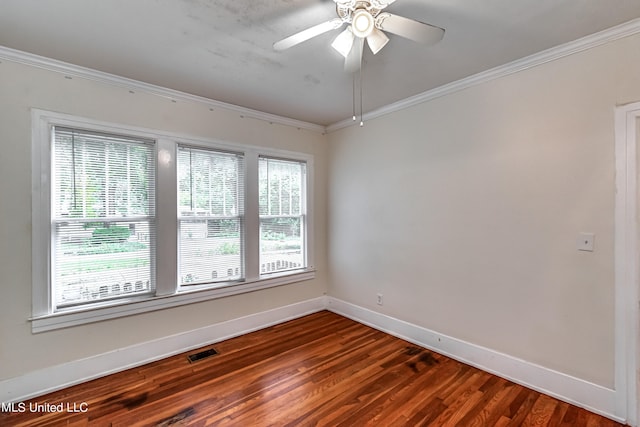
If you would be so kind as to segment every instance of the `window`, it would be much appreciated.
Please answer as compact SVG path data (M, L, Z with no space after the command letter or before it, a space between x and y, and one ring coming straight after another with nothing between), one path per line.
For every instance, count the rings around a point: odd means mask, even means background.
M259 157L259 203L260 225L260 256L261 274L306 268L305 238L306 174L306 166L304 162L283 160L271 158Z
M244 180L242 155L184 147L180 147L178 152L179 210L179 269L180 285L233 281L244 278L243 260L244 228L243 212L244 208Z
M33 299L32 331L39 332L170 307L307 280L313 278L312 212L308 201L312 192L312 155L216 141L198 140L158 131L117 125L33 109L32 135Z
M154 201L155 194L154 185L155 169L153 141L55 126L53 130L52 255L52 285L53 307L57 309L108 299L113 299L151 293L155 290L153 277L155 236Z

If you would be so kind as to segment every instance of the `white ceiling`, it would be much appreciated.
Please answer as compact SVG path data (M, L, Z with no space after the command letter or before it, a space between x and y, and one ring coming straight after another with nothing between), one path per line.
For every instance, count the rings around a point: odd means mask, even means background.
M329 46L340 30L335 30L283 52L273 52L272 43L300 30L336 17L334 1L328 0L0 0L0 45L188 93L265 112L321 125L329 125L350 117L352 113L352 77L344 72L342 57ZM447 33L439 44L427 47L393 35L388 45L377 55L365 52L363 110L369 111L480 72L640 17L640 0L397 0L387 11L445 28Z

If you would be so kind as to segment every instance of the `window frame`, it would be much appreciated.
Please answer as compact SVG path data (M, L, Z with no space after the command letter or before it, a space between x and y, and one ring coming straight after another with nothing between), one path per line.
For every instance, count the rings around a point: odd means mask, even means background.
M32 108L32 315L30 319L33 333L41 332L179 306L309 280L315 278L313 223L313 156L310 154L195 137L165 131L112 123ZM156 203L157 239L164 243L156 245L155 263L156 271L155 294L87 304L56 311L53 306L51 278L52 225L51 210L51 154L51 131L54 125L155 140L156 180ZM243 281L180 286L178 274L178 193L177 160L178 146L186 146L203 149L242 153L244 158L245 185L244 204L245 221L244 248L245 277ZM308 268L291 272L261 274L259 263L260 225L258 205L258 157L274 157L306 163L306 214L304 242Z
M209 220L230 219L237 218L239 222L240 242L240 277L227 280L214 280L213 277L210 281L203 283L187 283L182 281L182 277L184 272L180 271L181 265L181 249L180 240L178 243L178 286L179 290L185 290L200 286L224 286L234 283L244 282L245 272L244 258L245 250L245 245L247 238L245 235L245 225L246 217L245 213L246 201L242 206L238 206L238 214L234 217L230 217L211 215L193 218L200 218L208 222ZM179 162L180 151L181 149L203 153L207 153L213 155L226 155L235 157L240 159L239 164L239 174L242 179L242 185L240 191L236 194L244 203L247 184L245 177L246 161L245 163L244 152L231 152L210 147L208 148L196 147L179 143L176 148L177 149L176 162ZM182 237L182 232L183 222L189 222L186 218L180 211L180 200L178 200L178 222L177 231L179 241ZM179 186L179 177L176 175L176 182Z
M303 267L284 270L272 271L264 271L262 267L262 260L260 260L261 268L261 274L266 276L275 275L282 273L293 272L306 269L309 264L309 259L307 255L308 246L307 242L308 230L308 189L306 183L302 182L300 202L301 203L299 215L275 215L271 214L265 215L260 215L260 207L258 210L259 221L269 218L292 218L297 217L301 220L302 258ZM258 161L262 160L267 161L279 161L287 163L295 163L304 165L302 173L303 178L308 180L308 167L307 162L302 160L271 156L260 154ZM261 234L262 230L260 230L260 243L262 243L262 238ZM262 250L260 250L260 256L264 256ZM258 165L258 174L260 171L260 165ZM268 191L267 198L271 197Z
M155 294L155 264L156 230L155 196L157 192L155 188L156 145L155 141L137 136L133 137L129 134L118 143L122 144L124 140L129 139L128 144L148 147L149 162L152 162L146 166L151 166L146 175L149 180L149 187L148 195L151 196L147 204L148 214L138 214L122 216L110 215L108 211L105 216L91 217L87 216L79 217L66 217L60 212L56 212L58 207L52 206L50 220L51 247L50 259L57 259L59 255L53 247L60 243L60 229L63 224L73 224L103 222L113 225L121 223L136 222L147 222L150 231L149 242L149 280L152 289L130 295L124 294L109 298L109 300L126 300L142 298L149 295ZM113 132L107 133L78 127L74 128L66 128L57 124L50 127L50 140L52 157L48 163L52 165L51 171L48 175L50 179L50 184L47 189L51 191L49 200L51 201L55 198L57 182L55 175L60 169L56 165L59 140L57 136L59 127L61 135L78 132L78 138L94 138L103 139L107 136L116 138L124 136ZM55 296L56 292L55 287L56 266L53 262L50 271L50 281L49 290L52 300L53 311L65 311L96 303L96 301L83 301L67 304L66 308ZM108 197L105 193L105 200L107 205L109 204ZM85 156L83 162L89 161ZM99 302L107 302L106 298Z

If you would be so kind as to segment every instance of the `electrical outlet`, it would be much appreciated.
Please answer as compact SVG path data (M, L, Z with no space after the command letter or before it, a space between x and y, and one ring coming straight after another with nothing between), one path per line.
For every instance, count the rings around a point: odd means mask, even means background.
M379 305L383 305L383 294L379 293L377 295L377 304Z

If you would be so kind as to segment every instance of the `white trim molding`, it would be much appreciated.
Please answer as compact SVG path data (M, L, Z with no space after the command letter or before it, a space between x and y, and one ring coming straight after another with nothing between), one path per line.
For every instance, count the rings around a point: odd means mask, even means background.
M620 422L625 422L624 416L617 412L616 392L608 388L505 354L451 337L439 333L335 298L327 297L327 309L331 311L389 334L491 373L516 383Z
M208 108L216 108L239 113L242 118L252 118L268 122L325 134L325 127L320 125L247 108L171 89L99 71L21 51L2 46L0 46L0 59L14 62L59 73L69 77L75 77L132 90L151 94L174 101L186 101L204 104Z
M19 402L61 389L168 357L235 337L323 310L325 306L325 297L316 298L230 320L187 332L150 341L86 358L28 373L22 376L0 381L0 401L4 403Z
M637 185L637 144L640 137L638 130L640 123L640 102L616 107L615 116L616 195L615 202L615 303L616 307L615 328L615 386L618 393L617 404L619 412L627 414L627 423L636 427L640 421L640 407L638 403L640 384L640 368L638 359L640 355L640 308L639 303L640 297L638 233L638 214L637 207L639 195Z
M559 59L629 36L640 33L640 18L625 23L546 50L511 62L432 89L373 110L362 115L364 121L370 120L399 111L487 82L538 66ZM350 118L328 125L325 132L329 133L352 126L356 123Z

